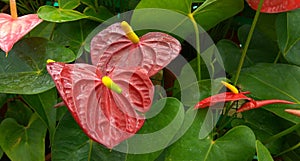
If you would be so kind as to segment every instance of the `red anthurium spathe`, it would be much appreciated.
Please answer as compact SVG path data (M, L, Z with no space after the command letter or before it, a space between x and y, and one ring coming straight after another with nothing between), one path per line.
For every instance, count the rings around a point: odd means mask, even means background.
M139 68L115 69L109 73L104 73L95 66L87 64L67 64L56 62L48 62L47 67L48 72L50 73L61 96L76 121L86 134L91 138L109 148L112 148L124 140L134 135L142 126L144 122L144 116L137 113L140 112L145 113L151 107L154 90L152 83L144 69Z
M235 94L237 93L229 92L223 92L225 93L220 93L204 99L197 103L195 106L196 110L198 108L204 108L215 105L215 104L219 103L232 101L245 100L250 100L252 99L246 96L245 95L245 94L249 94L251 92L242 92Z
M275 13L284 12L292 10L299 8L300 8L300 0L264 0L263 5L261 9L261 12L270 13ZM245 0L248 2L249 6L255 10L257 10L260 0Z
M2 13L0 13L0 48L7 54L12 48L14 44L30 31L40 23L42 22L42 19L39 19L37 14L31 14L15 18L14 18L10 15Z
M181 49L181 46L178 40L167 34L159 32L151 32L146 34L139 38L136 36L128 24L123 21L122 23L116 23L108 27L99 33L92 39L91 44L91 54L92 64L96 65L101 68L105 67L108 71L117 66L120 67L141 67L148 71L148 76L152 76L172 61L179 53Z
M180 43L174 38L166 34L157 32L144 35L140 38L133 32L131 28L126 22L113 24L94 37L91 43L91 53L92 65L86 64L71 64L57 63L53 61L47 61L47 69L52 77L59 92L70 112L84 132L91 138L109 148L112 148L124 140L134 135L142 126L145 120L144 115L140 114L148 111L151 107L154 93L154 87L149 77L163 68L173 59L177 56L181 48Z
M261 108L260 107L272 104L295 104L295 103L290 101L282 100L272 99L274 100L263 100L259 101L251 100L250 101L243 104L237 111L238 112L242 112L257 108Z

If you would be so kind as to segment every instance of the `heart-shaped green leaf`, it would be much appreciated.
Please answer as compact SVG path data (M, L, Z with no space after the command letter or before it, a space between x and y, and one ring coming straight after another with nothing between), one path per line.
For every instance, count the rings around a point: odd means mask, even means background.
M75 10L68 9L56 8L52 6L43 6L39 8L38 12L38 16L42 19L47 21L60 23L63 22L73 21L81 19L87 18L89 17Z
M242 70L241 74L239 78L239 84L243 91L250 91L252 97L263 100L270 99L279 99L292 101L296 103L300 103L300 91L296 87L300 86L299 82L300 76L300 68L296 66L284 64L269 64L266 63L262 64L258 64L252 67L247 68ZM288 107L291 108L298 108L294 105L287 105L277 104L275 105L271 105L263 107L267 110L272 112L277 115L292 122L297 123L300 121L300 119L297 117L284 112L284 109Z
M59 6L60 8L67 9L73 9L79 6L80 4L80 0L58 0Z
M280 49L283 54L284 57L290 62L295 64L300 65L300 55L299 57L300 49L300 38L299 40L300 34L300 30L298 26L300 25L300 20L299 22L300 16L300 9L297 9L297 10L284 13L280 14L277 19L276 25L278 40L278 44Z
M56 24L56 29L53 34L53 40L61 45L68 47L76 54L77 58L83 53L83 46L87 45L86 38L94 28L98 26L98 23L95 22L90 20L80 20L78 21L70 22L58 24Z
M150 0L152 1L146 0L141 0L139 4L137 5L136 9L149 8L157 8L171 10L187 16L189 15L193 17L200 26L204 28L204 30L208 30L213 27L220 22L236 14L243 9L244 4L243 0L237 0L233 1L229 0L207 0L196 9L197 10L192 11L192 7L193 1L191 0ZM152 17L148 15L151 13L150 9L148 14L148 12L143 15L136 15L140 21L140 23L148 23L152 21L152 19L157 18L156 11L152 10ZM159 15L159 17L165 17L167 21L164 21L161 19L160 23L167 23L170 21L174 20L172 16L171 20L167 15ZM177 24L173 24L172 28L180 26L183 22L190 18L186 18L181 20L182 21L177 21Z
M31 160L40 161L44 161L45 151L45 144L44 140L46 135L46 128L43 123L38 117L37 115L33 114L27 126L20 125L12 118L8 118L2 121L0 127L0 143L1 147L5 153L11 160L18 161L33 161Z
M75 58L73 52L69 49L65 48L45 39L41 38L27 38L29 39L24 39L18 42L12 50L10 55L6 59L4 53L0 54L2 57L0 60L0 92L3 93L31 94L36 94L50 89L54 87L54 84L51 78L48 74L46 70L46 59L52 59L57 61L68 62L73 61Z
M18 124L25 126L27 125L33 113L31 109L20 100L16 99L17 100L7 102L7 110L5 114L5 118L12 118L16 120Z
M258 140L256 142L256 149L258 160L259 161L274 161L270 153L266 147Z
M199 139L199 132L201 127L207 125L203 125L203 123L207 110L199 110L196 116L194 121L187 131L177 142L167 149L166 160L182 160L205 161L221 160L240 161L247 161L253 157L255 150L255 138L254 134L251 129L245 126L239 126L235 127L230 130L223 136L215 140L214 140L209 136L203 139ZM187 119L189 119L189 115L186 115Z
M244 125L250 127L253 131L255 133L256 139L264 142L272 136L279 133L283 130L287 128L285 124L290 122L269 112L269 111L262 109L258 109L256 110L250 110L242 113L243 118L238 118L233 120L231 123L232 126ZM276 140L268 143L266 146L272 154L276 154L280 153L282 149L283 143L285 140L285 138L280 138Z
M97 21L102 22L108 19L114 15L108 10L108 9L103 6L100 6L96 9L94 9L90 7L85 8L84 13L85 15L90 16L90 19L95 19Z
M57 103L57 93L55 88L52 89L45 92L33 95L23 95L23 98L27 104L28 105L33 109L34 109L36 113L48 128L50 133L50 140L52 140L53 135L55 131L56 121L56 109L52 107Z
M179 128L180 128L183 121L183 106L179 101L173 98L167 98L159 101L151 107L151 110L145 115L152 118L147 119L141 130L132 138L126 141L120 145L114 148L116 150L110 150L99 144L89 139L81 130L69 113L66 114L60 122L55 133L52 149L52 161L61 160L72 161L81 160L87 160L104 161L109 160L113 161L128 160L153 160L159 156L163 147L168 145ZM148 154L141 154L142 151L144 153L148 151ZM157 151L153 151L156 147ZM138 153L140 154L135 154L134 152Z

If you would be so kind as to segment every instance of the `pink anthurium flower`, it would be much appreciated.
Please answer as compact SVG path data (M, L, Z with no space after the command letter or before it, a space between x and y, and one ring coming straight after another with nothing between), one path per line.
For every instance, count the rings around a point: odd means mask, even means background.
M92 64L96 65L101 68L105 67L108 71L117 66L120 67L141 67L148 71L148 75L151 76L153 75L163 68L173 60L179 53L181 49L181 46L178 40L167 34L159 32L151 32L146 34L139 38L135 35L130 26L124 21L121 23L116 23L108 27L99 33L92 39L91 44L91 54Z
M139 114L147 112L151 107L154 90L152 83L145 70L140 68L116 69L109 73L104 73L93 65L85 64L67 64L56 62L49 62L47 65L47 69L52 77L59 92L66 105L76 121L86 134L92 139L104 145L109 148L112 148L124 140L135 134L142 126L145 120L143 115Z
M0 47L6 54L6 56L11 49L12 49L13 45L25 35L29 32L40 23L42 22L42 19L39 19L37 14L31 14L15 18L14 18L10 15L4 13L0 13Z
M52 77L59 92L69 110L77 122L86 134L91 138L109 148L112 148L124 140L134 135L142 126L145 120L142 114L148 111L151 106L154 93L154 88L149 76L153 75L167 65L173 59L177 56L181 48L180 43L174 38L166 34L156 32L155 34L147 34L140 39L132 30L130 26L126 23L122 22L111 25L93 38L91 45L91 56L93 65L85 64L71 64L57 63L50 60L47 65L47 69Z
M270 13L275 13L284 12L292 10L299 8L300 8L300 0L264 0L263 5L261 9L261 12ZM246 0L250 7L254 9L255 10L257 10L260 0Z

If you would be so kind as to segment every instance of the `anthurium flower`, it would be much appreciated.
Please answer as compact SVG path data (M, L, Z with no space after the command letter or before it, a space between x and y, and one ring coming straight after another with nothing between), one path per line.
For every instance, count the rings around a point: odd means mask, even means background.
M86 64L71 64L57 63L53 61L47 61L47 69L52 77L59 92L69 110L79 125L89 137L111 149L124 140L135 134L142 126L145 120L143 113L147 112L151 106L154 93L153 85L149 77L163 68L173 59L177 56L181 48L180 43L174 38L166 34L157 32L144 35L140 38L133 32L131 27L126 23L122 22L111 25L94 37L91 43L91 53L92 65Z
M271 99L273 100L263 100L259 101L251 100L250 101L243 104L237 111L238 112L242 112L253 109L259 108L266 105L275 104L295 104L294 102L283 100Z
M30 31L40 23L42 22L42 19L39 19L37 14L31 14L15 18L10 15L4 13L0 13L0 47L6 54L7 55L8 53L12 48L14 44Z
M275 13L284 12L292 10L299 8L300 8L300 0L264 0L261 10L261 12L270 13ZM254 9L255 10L257 10L260 0L246 0L250 7Z
M223 92L204 99L197 103L195 106L196 109L200 108L204 108L215 105L215 104L219 103L232 101L245 100L252 100L252 99L246 96L245 95L245 94L249 94L251 92L242 92L235 94L237 93L229 92Z
M124 140L134 135L142 126L145 120L144 116L140 114L148 111L151 106L154 90L152 83L144 69L140 68L126 68L121 69L117 68L107 74L95 66L87 64L67 64L56 62L48 61L47 68L48 71L52 77L59 92L66 105L76 121L86 134L92 139L104 145L109 148L112 148Z
M147 71L148 71L148 76L152 76L172 61L179 53L181 49L181 46L178 40L167 34L159 32L151 32L146 34L139 38L137 36L132 30L128 23L124 22L114 24L108 27L100 32L92 39L91 44L91 54L92 64L96 65L97 67L101 68L105 67L109 71L116 67L141 67Z

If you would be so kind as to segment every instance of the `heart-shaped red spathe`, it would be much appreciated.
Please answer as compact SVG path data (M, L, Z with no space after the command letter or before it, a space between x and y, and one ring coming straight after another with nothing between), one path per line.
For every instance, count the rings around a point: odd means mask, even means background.
M284 12L292 10L299 8L300 8L300 0L264 0L263 5L261 9L261 12L268 13L275 13ZM245 0L248 2L249 6L255 10L257 10L260 0Z
M7 53L12 49L13 45L25 35L29 32L40 23L42 22L42 19L39 19L37 14L31 14L19 17L15 19L11 17L11 15L0 13L0 47L3 51Z
M174 59L177 57L181 49L181 45L178 40L167 34L159 32L151 32L144 35L140 38L140 42L136 44L132 43L127 37L125 32L122 30L121 23L116 23L99 32L92 40L91 43L91 55L92 63L100 68L105 68L109 71L116 67L141 67L147 71L148 71L148 76L152 76L167 65Z
M105 75L109 77L122 88L122 93L119 94L109 89L102 83L101 79L104 75L100 70L94 66L86 64L75 64L53 63L47 63L47 69L52 77L59 92L68 108L79 125L88 136L94 140L104 145L109 148L112 148L124 140L134 135L142 126L144 122L144 117L136 112L147 112L151 107L154 90L152 83L144 69L136 68L116 69Z

